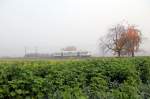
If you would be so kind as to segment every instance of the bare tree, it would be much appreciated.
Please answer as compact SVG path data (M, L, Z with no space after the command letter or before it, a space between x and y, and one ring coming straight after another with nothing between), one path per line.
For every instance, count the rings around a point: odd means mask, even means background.
M104 41L104 37L103 40L100 41L104 49L105 48L107 51L110 50L114 52L114 54L117 54L119 58L121 56L121 52L123 48L123 42L121 41L122 35L125 31L125 29L123 25L117 24L119 25L114 26L113 28L109 29L109 32L106 36Z
M106 46L105 42L104 38L105 40L105 37L102 37L98 40L100 41L99 45L99 49L103 57L105 56L105 52L106 54L108 50Z

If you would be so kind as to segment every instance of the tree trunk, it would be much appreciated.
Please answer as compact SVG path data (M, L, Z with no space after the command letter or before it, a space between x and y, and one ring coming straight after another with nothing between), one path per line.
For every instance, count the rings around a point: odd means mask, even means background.
M134 51L132 51L132 57L136 56L134 55Z
M118 51L118 57L122 56L121 55L120 51Z

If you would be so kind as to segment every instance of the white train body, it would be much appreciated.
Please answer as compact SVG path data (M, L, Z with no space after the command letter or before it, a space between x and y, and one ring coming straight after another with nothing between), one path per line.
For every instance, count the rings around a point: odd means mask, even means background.
M91 55L89 52L85 51L61 51L63 52L53 53L52 56L55 57L90 57Z

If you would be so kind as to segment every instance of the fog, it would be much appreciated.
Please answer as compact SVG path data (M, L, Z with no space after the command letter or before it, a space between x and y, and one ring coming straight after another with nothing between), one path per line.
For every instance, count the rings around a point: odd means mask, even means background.
M147 38L143 43L142 47L148 55L150 52L150 47L148 38L150 38L150 0L0 0L0 56L24 56L24 48L26 47L28 52L33 52L36 46L38 48L38 52L43 53L51 53L57 51L62 48L68 46L72 45L77 47L77 48L86 50L90 51L94 54L98 53L98 39L102 36L106 34L108 29L112 26L123 21L127 23L133 24L137 25L142 32L143 36Z

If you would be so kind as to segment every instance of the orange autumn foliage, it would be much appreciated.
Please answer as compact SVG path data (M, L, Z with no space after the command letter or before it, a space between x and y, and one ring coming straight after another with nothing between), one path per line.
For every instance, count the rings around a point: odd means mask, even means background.
M141 35L140 31L133 26L128 26L128 27L125 33L122 33L122 37L121 37L119 42L121 42L120 46L124 46L125 51L124 52L124 53L129 55L130 56L134 56L134 54L137 50L138 52L140 41L141 43Z

